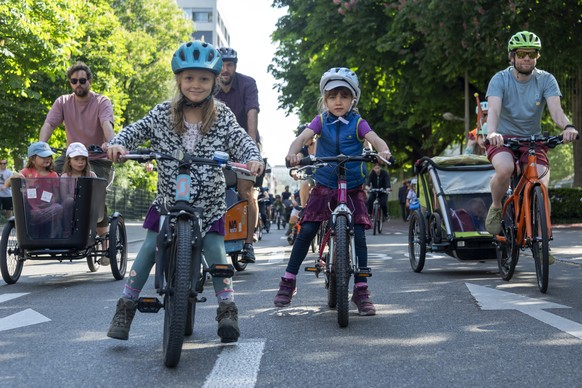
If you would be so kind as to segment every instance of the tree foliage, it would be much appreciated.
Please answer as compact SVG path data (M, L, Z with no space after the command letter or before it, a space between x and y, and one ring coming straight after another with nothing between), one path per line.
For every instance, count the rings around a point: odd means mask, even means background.
M173 78L170 66L171 54L183 42L189 40L193 26L173 0L6 0L0 4L0 122L0 135L3 140L0 153L17 158L24 154L29 143L38 139L38 132L52 103L59 95L72 92L66 78L66 69L79 59L91 67L93 74L92 90L105 95L113 101L115 116L115 130L119 131L123 126L140 118L157 103L169 98L169 87ZM61 147L66 142L62 128L56 130L50 141L51 145ZM152 178L141 179L141 167L136 167L139 172L132 180L146 186L152 186Z
M484 100L487 85L493 74L508 65L507 42L512 33L525 29L534 31L541 37L543 46L539 68L563 69L565 63L580 62L582 23L582 2L557 0L397 0L391 1L369 0L309 0L274 0L273 7L287 7L289 13L280 19L272 38L279 46L269 70L279 82L280 107L295 112L305 121L312 118L319 94L318 85L322 73L330 67L343 66L353 69L360 79L362 94L359 110L381 137L389 142L398 159L408 161L407 166L423 155L437 155L452 142L463 143L466 136L461 124L444 120L442 113L450 112L460 117L465 116L465 75L468 74L470 123L475 122L473 93L477 93ZM573 101L581 98L575 89L562 91L567 112L581 128L582 113L573 107L582 105ZM561 85L582 72L579 68L572 71L553 71ZM582 151L575 152L577 175L582 179ZM582 141L575 146L582 150Z

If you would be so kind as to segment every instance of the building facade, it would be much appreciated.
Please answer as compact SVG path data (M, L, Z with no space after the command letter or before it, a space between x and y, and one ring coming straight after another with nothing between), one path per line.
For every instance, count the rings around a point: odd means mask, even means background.
M184 12L186 17L194 22L194 30L191 36L193 40L201 40L210 43L216 47L230 47L230 36L228 23L223 16L224 14L221 9L221 0L176 0L177 4Z

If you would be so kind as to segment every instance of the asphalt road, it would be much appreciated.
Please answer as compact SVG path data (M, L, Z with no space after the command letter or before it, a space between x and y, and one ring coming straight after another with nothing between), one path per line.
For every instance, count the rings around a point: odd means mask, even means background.
M275 229L256 245L257 262L235 276L236 299L242 336L237 345L222 345L216 335L216 301L210 286L204 290L209 302L198 304L194 334L186 339L180 363L176 369L163 367L161 353L163 314L137 314L128 341L112 340L105 335L125 281L115 281L106 266L91 274L85 262L26 262L21 280L14 285L0 285L0 386L21 387L105 387L121 385L131 387L355 387L407 387L578 386L582 380L579 362L582 357L582 257L581 228L555 228L552 251L559 261L550 267L549 293L543 295L537 290L532 260L524 253L513 279L507 283L498 277L496 262L461 262L444 255L429 255L423 273L413 273L408 262L406 223L390 220L381 236L367 235L371 268L370 289L379 314L373 317L359 317L353 309L348 328L338 328L336 311L328 308L323 281L311 273L299 272L298 293L290 307L281 309L273 306L279 278L284 272L290 249L281 231ZM138 224L128 224L131 261L139 248L144 233ZM141 295L155 295L151 276ZM311 264L316 256L311 253L303 264Z

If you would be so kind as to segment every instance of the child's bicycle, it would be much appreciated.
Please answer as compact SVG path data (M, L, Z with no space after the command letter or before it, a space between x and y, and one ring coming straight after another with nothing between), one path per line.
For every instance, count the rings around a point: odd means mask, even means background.
M505 280L510 280L514 273L518 260L520 250L531 249L535 265L538 289L543 293L547 291L549 279L549 242L552 238L552 230L550 212L550 203L547 189L541 182L537 169L537 158L535 152L540 147L554 148L558 145L563 143L562 136L534 136L527 138L504 138L504 144L520 156L519 148L527 145L527 164L519 167L523 169L520 176L515 168L508 194L504 201L502 211L502 230L495 240L498 264L501 277Z
M377 193L376 197L373 203L373 207L371 216L371 220L373 227L373 235L381 234L383 227L384 219L386 215L383 212L379 199L381 194L389 192L383 188L372 188L368 191L371 193Z
M325 231L319 247L319 254L313 267L305 267L306 271L313 272L318 276L322 271L325 276L325 286L328 291L328 307L337 308L338 316L338 323L340 327L347 327L349 320L349 282L352 275L357 276L370 277L372 273L369 267L362 268L358 266L357 259L355 254L354 225L352 213L349 207L345 163L352 162L375 162L379 159L388 164L392 163L367 148L361 156L350 156L340 155L333 157L318 157L312 156L302 159L300 165L321 167L331 163L337 163L337 206L333 210L329 220L325 222Z
M196 303L206 302L206 297L200 297L208 275L225 278L234 276L234 267L230 264L215 264L209 267L202 253L201 219L204 209L190 206L191 169L193 165L203 165L216 166L218 174L221 167L229 168L228 155L217 151L214 159L197 158L186 154L172 155L146 150L139 150L123 155L125 159L142 161L159 160L171 160L177 162L178 174L176 180L175 204L160 221L161 226L157 243L155 287L159 295L163 297L163 304L155 297L140 297L137 308L141 313L157 313L161 308L165 309L163 335L163 358L165 366L174 367L179 363L184 337L193 334Z

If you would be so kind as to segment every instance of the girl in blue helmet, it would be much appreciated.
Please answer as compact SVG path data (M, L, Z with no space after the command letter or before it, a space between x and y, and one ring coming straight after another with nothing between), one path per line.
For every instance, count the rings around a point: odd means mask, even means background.
M338 154L351 155L362 155L365 140L388 159L391 155L388 145L370 128L368 123L354 110L361 95L357 76L350 68L332 68L323 74L320 81L321 96L319 106L322 113L314 118L292 143L286 158L292 166L297 165L303 156L300 151L303 146L311 143L314 136L318 136L315 155L321 157L337 156ZM277 307L287 306L296 292L296 276L309 248L311 242L316 235L321 222L328 219L337 202L337 177L334 164L317 169L314 175L315 185L304 208L301 230L293 246L290 259L286 271L281 279L274 302ZM353 163L348 167L347 178L348 193L354 217L355 229L355 249L359 267L367 267L367 250L365 230L371 227L366 206L366 195L363 187L367 175L365 163ZM366 277L356 276L352 299L360 315L375 315L376 311L370 297Z
M199 41L192 41L181 45L174 54L171 63L175 78L177 90L172 100L159 103L143 118L125 127L107 146L108 157L114 161L119 161L119 156L149 141L151 150L170 154L178 149L193 156L211 159L216 151L227 152L233 159L247 162L247 168L254 174L260 174L263 169L262 158L254 142L238 124L234 115L224 104L214 98L222 65L221 55L212 45ZM137 300L155 262L156 246L161 208L173 206L177 171L170 161L158 161L158 194L148 212L145 219L146 236L132 267L107 335L113 338L127 340L131 323L135 314ZM224 245L225 223L225 181L221 168L199 165L191 176L192 188L197 206L206 209L202 215L203 247L205 257L210 264L226 264L226 255ZM240 334L231 278L214 278L213 283L219 306L217 312L218 334L223 342L236 342Z

